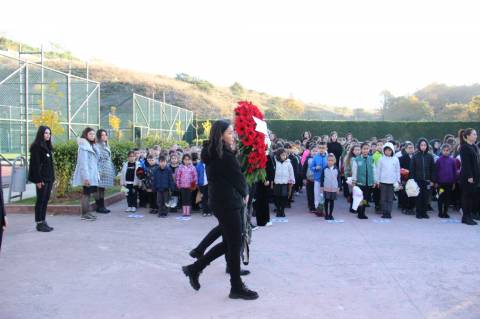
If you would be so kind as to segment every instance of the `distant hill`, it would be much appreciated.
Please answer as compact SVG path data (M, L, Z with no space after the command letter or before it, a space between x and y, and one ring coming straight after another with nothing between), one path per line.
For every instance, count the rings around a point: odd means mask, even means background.
M118 67L103 61L94 61L89 63L90 78L101 83L101 95L116 104L127 93L136 93L162 100L164 94L166 102L195 112L199 119L230 117L237 101L242 100L252 101L262 109L268 119L348 120L359 120L366 121L383 119L397 121L473 120L480 119L480 106L472 102L475 96L480 95L480 83L469 86L451 86L435 83L417 91L414 95L395 97L387 91L382 92L385 98L384 109L372 111L360 108L353 109L348 107L329 106L318 103L307 103L294 98L284 98L249 89L236 82L229 87L218 86L206 80L183 73L179 73L173 78L162 75L145 73ZM53 45L54 50L45 52L46 65L56 69L66 71L70 68L74 74L85 77L85 63L74 56L71 52L64 50L58 45ZM16 51L21 44L23 49L33 51L39 49L0 36L0 50Z

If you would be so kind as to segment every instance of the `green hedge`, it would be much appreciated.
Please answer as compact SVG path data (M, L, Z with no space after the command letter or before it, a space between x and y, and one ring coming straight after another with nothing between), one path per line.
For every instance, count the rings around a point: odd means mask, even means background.
M290 140L295 140L300 139L304 131L310 131L315 136L325 135L334 130L338 132L339 136L345 136L348 131L352 133L354 137L360 140L366 140L374 137L381 138L390 133L394 138L402 141L407 140L416 140L421 137L430 139L436 138L441 139L447 134L452 134L456 135L459 129L470 127L480 130L480 122L400 122L378 121L331 121L287 120L267 120L268 128L274 132L278 137ZM199 129L199 134L203 134L203 130ZM197 125L201 128L201 122Z

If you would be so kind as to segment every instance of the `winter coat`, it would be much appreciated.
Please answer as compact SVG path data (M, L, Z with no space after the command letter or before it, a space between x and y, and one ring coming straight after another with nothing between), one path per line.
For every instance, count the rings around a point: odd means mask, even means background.
M53 182L55 179L53 157L52 153L44 142L39 144L34 144L30 151L29 174L28 178L32 183L49 182Z
M191 164L187 166L183 165L180 165L176 172L175 176L176 180L176 184L179 189L182 188L192 188L196 187L197 183L197 171L195 167Z
M276 165L274 183L277 184L294 184L295 182L295 176L293 168L289 159L284 160L286 161L281 162L277 160L276 161Z
M406 153L407 154L402 155L399 160L400 164L400 167L404 169L410 170L411 166L412 158L413 160L413 154L411 158L410 155Z
M338 142L329 142L328 144L327 142L327 147L328 153L333 153L336 159L337 166L340 162L340 159L343 152L343 148L341 144Z
M200 186L204 186L205 184L205 169L204 162L203 164L200 160L195 166L197 173L197 185Z
M418 151L415 154L412 159L410 171L410 178L413 178L416 182L421 181L431 181L435 179L435 167L434 160L433 156L429 152L429 147L427 139L419 139L417 146ZM424 140L427 144L427 148L425 152L420 151L420 143Z
M169 190L173 192L175 188L172 171L171 171L170 167L166 166L163 170L157 164L153 170L153 190L156 192L160 192Z
M83 186L85 180L88 180L90 186L98 186L100 177L99 178L98 163L98 155L95 150L95 149L86 139L82 138L77 138L78 149L77 162L72 182L73 186Z
M383 157L383 156L382 152L378 151L374 151L376 152L373 152L372 157L373 160L375 165L377 165L381 157Z
M436 178L435 182L439 184L454 184L457 179L457 175L456 164L455 159L449 156L440 156L435 163L436 171Z
M202 161L206 164L206 168L208 181L208 190L209 194L208 198L209 204L213 211L219 212L242 208L244 205L244 199L248 193L248 189L246 181L237 158L231 150L224 146L223 149L223 157L219 158L218 153L211 156L206 147L202 151Z
M112 187L114 186L114 181L116 174L114 166L111 157L111 151L109 146L105 143L96 143L94 147L98 155L98 169L100 177L99 185L98 186L103 188Z
M122 186L126 185L126 175L128 166L128 162L124 162L120 173L120 183ZM142 183L141 182L138 178L136 173L139 167L140 169L141 165L139 161L137 161L136 160L135 165L134 179L133 184L130 181L129 184L131 184L134 186L138 186Z
M314 175L313 170L311 164L312 166L313 160L313 156L312 158L311 156L307 158L304 164L304 173L305 179L306 179L311 182L314 182Z
M373 185L377 179L376 176L376 171L373 159L370 155L366 157L361 155L354 158L352 162L352 181L356 183L357 185L362 186L373 186Z
M460 155L461 165L459 181L461 185L472 188L472 189L478 185L480 181L479 153L478 149L476 145L471 145L465 142L460 148ZM468 180L469 178L473 178L473 183L469 183Z
M322 173L324 168L327 167L327 155L326 153L324 154L318 154L314 157L312 162L311 169L314 174L314 179L316 182L320 182L321 176ZM321 168L317 169L317 167L318 166Z
M338 191L340 183L340 174L338 169L337 166L333 166L333 168L327 167L323 170L322 177L320 182L320 186L323 187L325 192L332 192L336 193Z
M383 150L384 156L380 157L378 162L375 167L377 171L376 173L377 183L391 184L400 183L401 180L400 175L400 165L399 160L393 153L393 146L391 143L387 143L383 146ZM385 155L385 149L388 148L392 150L392 156Z

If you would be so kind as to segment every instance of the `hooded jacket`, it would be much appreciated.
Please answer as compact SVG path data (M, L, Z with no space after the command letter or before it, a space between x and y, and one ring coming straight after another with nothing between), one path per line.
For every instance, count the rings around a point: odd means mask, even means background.
M433 155L429 153L430 147L428 141L424 138L420 138L417 143L417 151L413 157L411 163L410 174L410 178L412 178L416 181L430 181L435 180L435 170L434 159ZM423 140L426 144L427 148L424 152L420 151L420 144Z
M328 166L327 161L327 153L320 154L320 153L314 157L310 167L311 171L312 170L314 177L315 182L320 182L322 173L324 168ZM319 167L319 169L316 168Z
M441 155L435 163L436 171L436 178L435 182L441 184L454 184L457 179L456 164L455 159L450 156L445 156Z
M208 151L208 145L202 149L201 157L206 166L207 180L208 178L209 205L216 214L221 214L222 212L229 213L229 209L239 209L243 207L244 203L244 199L248 193L248 189L246 180L241 170L240 164L232 150L223 145L223 155L221 159L216 153L210 155Z
M390 143L386 143L383 147L383 156L379 158L378 164L376 166L377 173L376 176L379 180L376 182L387 184L391 184L400 183L400 164L398 159L393 152L394 152L394 146ZM392 156L385 155L385 150L388 148L392 150Z
M73 186L83 186L84 181L88 180L90 186L98 186L100 178L98 168L98 156L93 146L86 139L82 138L77 138L78 149L77 162L72 182Z

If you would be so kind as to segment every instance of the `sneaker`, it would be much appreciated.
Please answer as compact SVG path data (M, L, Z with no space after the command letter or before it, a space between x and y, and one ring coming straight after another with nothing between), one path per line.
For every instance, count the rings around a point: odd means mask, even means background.
M266 227L269 227L273 225L274 224L270 221L266 223Z
M149 213L152 214L157 214L158 213L156 209L151 209Z
M90 214L86 214L81 216L81 220L91 221L95 221L97 219L95 218L91 215Z
M135 207L131 207L131 212L136 212L137 210L137 208Z
M45 221L43 222L46 227L50 229L50 231L53 231L55 229L53 227L49 226L47 222Z
M206 214L209 216L213 216L213 214L211 213Z
M259 297L258 293L249 289L246 285L242 283L241 287L235 288L232 287L228 298L235 299L254 300L259 298Z
M260 226L255 225L252 225L252 231L254 231L260 228L258 227Z
M206 213L202 213L203 218L204 217L208 217L208 214Z
M472 218L468 219L466 218L462 218L462 223L466 224L467 225L477 225L477 224Z
M126 212L131 212L131 207L127 207L125 211Z

